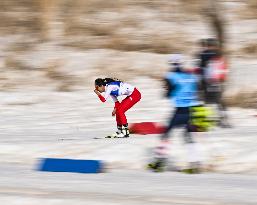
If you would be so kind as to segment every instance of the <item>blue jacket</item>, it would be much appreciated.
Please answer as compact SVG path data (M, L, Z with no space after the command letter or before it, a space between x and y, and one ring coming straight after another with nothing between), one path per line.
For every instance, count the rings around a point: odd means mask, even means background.
M168 72L165 79L169 82L170 87L174 88L169 95L169 96L175 104L175 107L189 107L199 105L200 103L198 100L197 92L198 90L198 80L197 76L194 75L189 73L181 72Z
M119 96L119 89L113 91L111 91L110 95L115 96L117 96L115 97ZM114 81L116 82L111 82L107 84L110 85L117 85L119 88L121 83L120 81Z

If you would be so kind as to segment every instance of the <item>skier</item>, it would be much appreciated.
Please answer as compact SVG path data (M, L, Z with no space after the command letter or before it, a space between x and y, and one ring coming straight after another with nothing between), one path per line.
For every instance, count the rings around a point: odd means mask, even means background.
M133 86L127 83L121 81L117 79L109 78L97 78L95 81L95 89L94 91L102 102L105 102L110 95L115 104L114 108L112 112L112 116L116 115L117 129L117 131L113 134L106 137L108 138L122 138L129 137L129 132L127 119L125 113L128 110L138 102L139 102L141 98L141 94L136 87ZM123 95L128 96L120 102L119 102L117 97ZM100 93L102 93L105 92L104 96Z
M169 124L165 132L161 137L160 143L155 149L155 158L152 163L148 164L148 168L154 171L163 171L166 166L167 161L168 157L169 144L169 134L172 129L179 126L183 126L185 128L184 137L185 143L188 153L188 161L190 165L187 171L194 173L199 171L199 161L198 151L195 143L192 137L193 128L190 123L191 119L190 113L192 107L195 111L200 104L197 94L198 90L198 80L197 76L191 73L186 71L182 63L182 55L178 54L175 54L171 56L169 63L171 66L171 71L167 73L165 79L167 90L166 96L174 101L175 105L175 111L172 115L170 119Z

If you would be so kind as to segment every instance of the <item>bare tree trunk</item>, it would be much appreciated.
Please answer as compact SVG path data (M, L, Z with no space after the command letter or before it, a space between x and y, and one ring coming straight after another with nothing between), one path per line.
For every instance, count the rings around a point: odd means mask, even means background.
M218 0L209 0L208 3L207 15L209 18L211 23L211 27L213 28L217 39L218 39L221 52L224 53L225 49L225 39L224 19L221 14L221 8L219 4Z
M56 0L40 0L39 3L40 3L41 13L41 19L40 17L41 23L41 30L42 40L46 41L49 40L50 40L51 28L50 26L52 14L52 9L54 5L55 1Z

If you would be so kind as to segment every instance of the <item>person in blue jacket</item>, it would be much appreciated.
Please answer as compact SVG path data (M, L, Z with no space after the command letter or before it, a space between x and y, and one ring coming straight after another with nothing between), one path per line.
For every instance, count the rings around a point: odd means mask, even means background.
M190 170L196 171L199 161L197 156L197 152L195 144L193 140L191 132L193 131L190 122L190 108L197 106L201 104L198 100L198 80L197 76L191 73L186 71L183 67L182 59L184 58L179 54L175 54L170 57L169 63L171 67L171 71L167 73L164 80L167 88L166 96L173 102L175 106L175 110L171 117L168 125L165 132L161 136L161 141L159 145L155 149L155 153L156 157L153 163L148 164L148 168L149 168L155 171L161 171L165 165L168 155L170 133L173 128L181 126L185 128L184 138L189 156Z

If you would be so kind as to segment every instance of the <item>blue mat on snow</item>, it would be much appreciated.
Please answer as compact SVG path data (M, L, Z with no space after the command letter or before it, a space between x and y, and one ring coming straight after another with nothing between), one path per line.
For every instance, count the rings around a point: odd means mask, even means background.
M85 173L98 173L103 172L103 165L102 161L98 160L81 160L69 159L49 158L44 158L40 160L40 161L38 169L39 171L58 172L66 172Z

